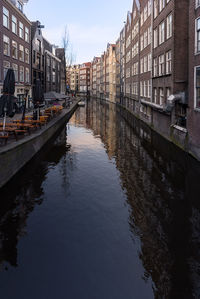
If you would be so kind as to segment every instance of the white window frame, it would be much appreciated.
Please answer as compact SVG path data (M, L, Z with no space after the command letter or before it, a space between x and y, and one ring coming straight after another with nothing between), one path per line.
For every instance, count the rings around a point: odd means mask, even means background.
M197 107L197 103L196 99L197 95L196 88L197 90L196 86L196 82L197 84L196 79L196 71L198 67L200 70L200 65L197 66L195 66L194 69L194 110L198 111L199 113L200 111L200 107Z

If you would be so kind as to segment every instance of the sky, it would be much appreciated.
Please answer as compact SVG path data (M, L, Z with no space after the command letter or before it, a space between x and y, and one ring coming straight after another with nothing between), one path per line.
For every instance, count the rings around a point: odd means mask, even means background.
M73 52L75 59L74 63L81 63L91 61L94 56L100 56L107 46L107 43L115 43L119 36L120 31L123 27L127 17L127 12L132 9L132 4L133 0L103 0L99 1L89 0L58 0L54 1L44 0L29 0L28 4L25 5L24 12L31 21L39 20L45 27L43 30L44 37L46 37L48 41L59 46L62 46L62 39L66 25L69 35L70 45L69 52Z

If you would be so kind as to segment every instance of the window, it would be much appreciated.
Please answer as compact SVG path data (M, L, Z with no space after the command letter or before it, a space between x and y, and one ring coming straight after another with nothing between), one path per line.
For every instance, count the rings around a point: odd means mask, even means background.
M3 67L4 79L5 79L7 72L10 67L10 62L6 61L3 62Z
M20 21L19 23L19 37L23 39L24 37L24 26Z
M196 67L195 75L196 79L195 77L196 86L195 99L195 108L196 108L200 109L200 67Z
M149 82L148 84L149 81L144 81L144 96L147 97L148 97L148 86Z
M25 83L29 83L30 81L30 76L29 73L30 75L29 68L26 68L25 75Z
M148 31L145 31L144 36L144 48L146 48L148 44Z
M164 9L165 5L165 0L159 0L159 12L160 12Z
M166 74L167 74L171 73L172 69L172 54L171 50L167 52L166 55Z
M154 88L154 97L153 101L156 105L157 103L157 88Z
M170 14L169 16L168 14L167 21L167 39L171 37L172 35L172 14Z
M4 6L3 8L3 26L4 26L9 29L9 12Z
M152 15L151 14L151 0L149 0L147 6L148 4L148 16Z
M20 66L20 82L24 82L24 67Z
M16 17L12 15L12 32L16 34L17 36L17 21Z
M144 92L143 94L143 82L141 80L140 85L140 96L143 96Z
M18 82L18 65L17 64L13 64L12 67L14 71L15 77L15 82Z
M24 47L21 45L19 45L19 59L20 61L24 61Z
M6 36L4 34L3 39L3 51L4 55L10 56L10 39Z
M200 0L196 0L196 8L200 6Z
M164 92L163 88L159 88L159 100L160 100L159 104L162 106L164 103Z
M154 0L154 17L155 19L158 15L158 0Z
M154 47L155 49L158 45L158 32L157 28L155 29L154 30Z
M129 78L130 76L130 68L127 68L126 73L126 78Z
M158 57L154 58L154 76L155 78L158 74L157 69L157 58Z
M29 43L29 30L26 26L25 29L25 41Z
M200 19L199 17L196 21L196 52L200 52Z
M142 34L140 44L141 44L140 46L141 48L141 52L144 48L144 36Z
M165 75L164 74L164 55L160 55L159 58L159 76Z
M148 95L147 93L148 98L151 98L151 82L152 81L148 80Z
M17 59L18 57L18 52L17 45L18 47L17 42L13 41L12 41L12 58Z
M147 72L148 70L148 58L146 55L144 58L144 72Z
M21 11L23 11L23 6L19 0L17 3L18 10L19 9Z
M144 71L144 60L145 59L141 58L140 63L140 73L142 74Z
M25 48L25 61L28 65L29 63L29 49Z
M164 20L159 26L159 44L162 44L164 42L165 38L165 25Z
M149 54L148 55L148 71L151 71L152 67L151 53Z
M148 45L151 44L151 27L149 27L148 30Z

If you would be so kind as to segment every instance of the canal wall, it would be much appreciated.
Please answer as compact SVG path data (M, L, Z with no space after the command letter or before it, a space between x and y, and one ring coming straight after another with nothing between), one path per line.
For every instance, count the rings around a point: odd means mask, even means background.
M141 114L139 109L135 109L139 112L137 113L136 113L130 109L124 106L119 103L113 102L107 99L103 99L97 98L96 99L105 101L116 105L122 109L129 112L134 117L141 121L154 131L167 140L187 153L188 153L192 156L199 161L200 161L200 148L196 146L190 142L190 137L187 130L179 126L175 125L171 125L171 117L173 118L173 114L172 116L165 114L155 110L154 108L151 108L151 117L147 117L147 115L143 115Z
M20 140L9 144L1 148L0 149L0 188L4 186L16 173L20 171L22 167L30 161L57 132L71 117L77 107L79 100L75 101L69 109L63 109L60 115L50 121L46 126L29 136L27 136Z

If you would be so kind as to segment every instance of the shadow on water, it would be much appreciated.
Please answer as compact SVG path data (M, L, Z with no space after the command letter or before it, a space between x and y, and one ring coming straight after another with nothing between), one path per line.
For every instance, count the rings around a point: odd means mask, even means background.
M152 279L155 298L200 298L200 201L199 193L200 163L160 136L143 123L135 118L128 112L113 105L102 101L90 101L87 106L85 120L88 128L93 130L94 135L100 137L104 144L109 157L115 159L116 166L120 172L121 184L127 195L127 202L130 208L130 216L129 223L133 236L139 236L141 241L141 248L139 255L145 269L144 280ZM76 116L79 123L80 111Z
M143 280L151 280L155 298L200 298L200 209L199 192L200 164L189 156L158 135L141 122L124 110L107 103L93 100L89 100L85 108L78 109L75 113L74 124L80 125L92 131L95 137L101 139L109 158L114 160L120 175L121 185L127 196L127 204L129 208L129 226L133 239L138 236L141 244L138 255L142 262L144 269ZM1 191L0 228L0 264L5 269L8 264L17 268L17 247L18 241L26 232L27 220L29 215L37 205L42 205L44 197L43 184L50 168L61 163L61 168L63 183L67 191L69 181L67 170L66 152L69 150L66 138L66 132L64 128L56 141L47 147L30 163Z
M16 267L18 266L17 258L18 256L17 250L18 240L26 234L27 220L29 215L37 205L42 205L44 196L43 187L43 183L51 167L55 167L60 161L63 156L65 156L68 149L66 133L66 127L64 127L59 133L58 135L54 136L42 150L16 175L13 178L7 185L0 190L0 270L7 270L9 265Z

